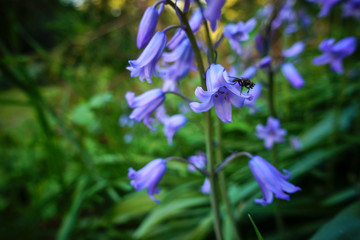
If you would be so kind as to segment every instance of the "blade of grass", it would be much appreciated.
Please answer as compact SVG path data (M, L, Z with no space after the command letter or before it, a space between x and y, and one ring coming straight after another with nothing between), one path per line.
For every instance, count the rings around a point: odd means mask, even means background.
M248 214L248 216L253 226L257 236L258 240L263 240L263 238L261 234L253 220L250 214Z

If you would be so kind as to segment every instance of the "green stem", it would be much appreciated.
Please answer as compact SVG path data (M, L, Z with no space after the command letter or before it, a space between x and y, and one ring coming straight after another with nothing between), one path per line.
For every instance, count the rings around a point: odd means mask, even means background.
M196 2L200 9L202 16L203 26L204 24L206 35L205 33L207 40L207 44L209 51L209 58L211 63L214 63L215 61L215 53L214 49L210 35L210 30L203 12L203 7L199 0L196 0Z
M270 64L268 71L269 70L268 74L269 88L269 96L268 94L269 100L268 98L269 104L270 114L271 116L276 118L277 116L275 108L275 98L274 93L275 89L274 80L274 73Z
M238 233L236 225L232 211L230 202L229 198L227 194L227 187L226 182L225 175L223 171L218 172L219 180L220 191L222 199L222 200L225 206L225 208L226 214L231 226L233 233L233 237L232 239L240 240L241 239L239 233ZM221 120L217 117L216 140L217 138L216 152L217 164L221 164L223 158L222 143L222 124Z
M270 114L271 116L276 118L277 116L275 106L275 96L274 91L275 93L274 74L273 70L270 64L269 69L268 75L269 87L269 102ZM276 199L274 202L274 215L278 231L282 234L283 233L285 229L284 225L284 221L280 210L277 204ZM275 145L274 144L271 150L272 154L272 161L275 166L279 166L279 162L277 154L277 146Z
M211 113L212 112L208 111L203 113L204 119L204 123L206 143L206 150L208 162L208 171L209 179L211 187L210 196L212 209L214 217L214 228L217 240L222 240L220 214L217 193L216 184L215 165L215 161L213 153L212 138L213 140L212 125ZM185 25L184 31L185 31L191 44L195 57L197 63L203 89L207 90L206 86L205 71L200 51L196 42L195 37L189 25L188 21L186 17L182 12L172 1L166 1L178 14L182 23Z

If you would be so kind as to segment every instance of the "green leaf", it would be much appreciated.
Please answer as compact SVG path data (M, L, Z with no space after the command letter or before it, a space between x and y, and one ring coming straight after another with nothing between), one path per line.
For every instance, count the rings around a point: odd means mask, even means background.
M310 240L324 240L322 239L331 240L339 240L337 239L346 240L355 240L360 239L360 202L358 201L349 206L343 210L330 221L321 227Z
M204 204L208 202L208 198L203 196L201 197L196 197L184 199L178 199L169 203L166 205L161 205L152 211L142 223L135 233L134 236L138 238L141 238L147 234L152 232L154 227L162 222L164 222L169 218L180 213L188 208L193 207Z
M91 108L99 108L104 106L109 102L111 101L113 97L112 94L107 92L107 93L98 94L94 96L90 99L89 103L88 103Z
M248 216L253 226L257 236L258 240L263 240L263 238L261 234L253 220L250 214L248 214Z

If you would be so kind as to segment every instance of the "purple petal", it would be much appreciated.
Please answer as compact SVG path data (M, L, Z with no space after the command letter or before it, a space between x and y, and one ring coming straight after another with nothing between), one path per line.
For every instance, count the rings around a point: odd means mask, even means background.
M286 79L290 82L293 87L298 88L302 87L304 85L304 81L303 79L294 66L290 63L284 63L281 68L282 72Z
M342 74L344 71L342 65L342 60L340 59L335 59L337 60L333 60L331 63L331 68L336 72L340 74Z
M332 48L332 52L336 54L339 58L344 58L350 55L355 51L356 47L356 38L352 37L348 37L346 38L345 38L336 43Z
M243 107L245 100L245 98L237 96L238 95L232 94L230 93L228 96L230 100L231 104L232 104L236 107L239 108Z
M331 55L330 55L326 53L323 54L313 59L313 64L316 65L321 65L329 63L331 60Z
M251 66L249 67L245 70L241 76L241 77L250 79L256 74L257 70L258 69L254 66Z
M335 39L331 38L332 39L326 39L321 42L319 46L319 50L324 51L330 51L335 42Z
M205 91L201 88L203 87L197 87L195 91L195 95L199 100L203 102L208 101L210 100L213 93L208 91Z
M282 53L284 57L292 57L296 56L301 53L304 49L305 45L303 42L299 41L300 42L297 42L292 46L288 49L283 50Z
M212 30L215 31L216 27L216 23L218 19L219 21L221 14L221 10L225 2L225 0L206 0L208 6L205 10L204 12L204 16L210 23Z
M214 99L214 106L218 117L224 122L232 122L232 114L231 103L224 98L223 97L219 97Z
M137 36L137 46L139 49L144 47L149 41L155 30L157 24L158 18L158 12L156 8L152 7L148 7L145 12L140 22L140 23Z
M197 113L204 112L205 112L211 109L211 108L214 104L212 99L212 97L209 101L201 103L196 102L192 102L190 103L190 107L193 111Z
M245 24L243 29L241 29L245 32L251 32L254 28L256 25L256 19L254 18L252 18L248 20Z

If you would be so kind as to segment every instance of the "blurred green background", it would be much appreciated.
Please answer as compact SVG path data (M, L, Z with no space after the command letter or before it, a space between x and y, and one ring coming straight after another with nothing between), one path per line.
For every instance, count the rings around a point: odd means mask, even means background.
M0 2L1 39L0 92L0 235L2 239L213 239L209 199L198 191L204 179L199 174L189 173L183 163L171 162L161 184L160 204L153 203L145 192L135 192L128 182L127 171L130 166L139 169L153 159L174 156L188 157L199 151L205 151L202 127L202 116L188 112L189 123L175 135L174 145L169 146L160 125L155 133L140 123L129 122L126 118L130 112L124 97L126 91L132 90L136 95L162 84L159 78L151 85L130 78L126 68L129 59L136 59L140 53L135 44L138 25L145 8L155 1L95 0L5 0ZM336 8L328 19L315 19L310 28L291 36L284 36L279 43L283 48L301 39L307 42L306 49L296 66L306 82L305 87L297 90L291 87L281 74L276 75L276 107L284 129L288 130L287 142L278 145L281 169L286 168L292 172L291 181L303 190L292 195L292 201L275 201L285 221L285 232L278 233L274 219L274 204L264 207L253 203L254 197L261 197L260 189L251 175L245 160L234 161L225 171L228 182L228 191L239 231L244 239L257 239L247 215L250 213L265 239L341 239L360 239L359 175L360 171L360 116L359 112L360 94L360 70L359 51L343 61L347 73L340 75L332 73L327 66L313 66L310 61L319 54L317 46L325 38L332 37L339 39L351 35L360 38L360 25L353 19L341 19L341 9ZM265 124L268 113L265 89L259 102L260 110L251 116L246 109L233 109L233 123L224 125L224 152L227 157L234 151L247 151L271 160L271 153L264 149L263 142L255 137L255 125ZM227 1L222 18L223 23L250 19L266 1ZM182 90L191 97L199 81L194 71L181 86ZM178 21L173 12L166 8L160 18L158 30ZM165 103L169 113L176 113L178 107L187 108L176 96L168 96ZM225 64L230 50L228 43L224 41L219 51L219 62ZM298 136L302 143L302 149L296 152L289 142L290 136ZM316 16L319 8L301 0L298 5L307 9L312 16ZM231 229L225 216L223 233L227 239L232 239ZM253 81L258 82L264 81L266 76L260 73Z

